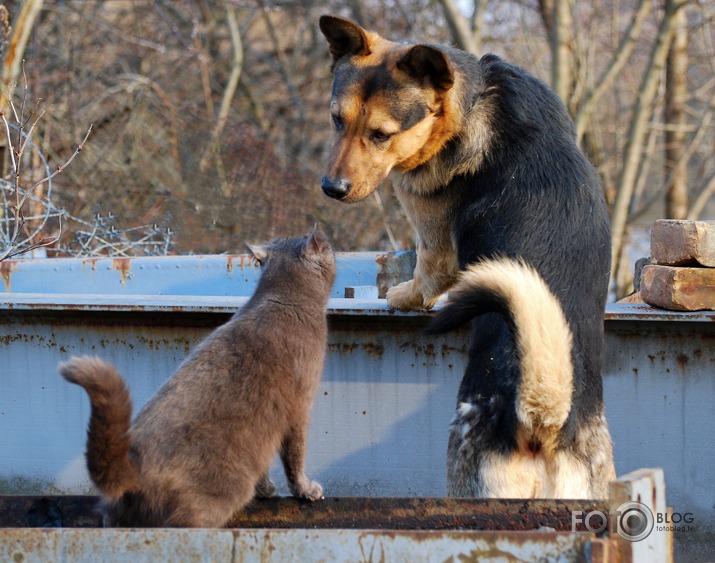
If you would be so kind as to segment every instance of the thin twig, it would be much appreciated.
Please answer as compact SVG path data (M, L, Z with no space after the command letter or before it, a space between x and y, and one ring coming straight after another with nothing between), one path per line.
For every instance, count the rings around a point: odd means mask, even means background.
M27 192L31 192L40 185L50 180L63 171L74 159L83 149L83 147L87 140L92 130L93 123L92 125L91 123L83 140L77 147L73 153L65 163L59 166L58 166L57 170L50 175L35 183Z

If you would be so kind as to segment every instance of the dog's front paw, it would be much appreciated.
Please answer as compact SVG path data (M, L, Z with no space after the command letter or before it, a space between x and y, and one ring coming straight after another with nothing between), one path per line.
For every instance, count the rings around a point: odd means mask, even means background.
M402 310L420 310L429 309L434 305L434 300L427 302L422 294L415 286L414 280L409 280L391 288L387 292L386 296L388 304L391 308Z
M319 483L306 479L304 482L293 487L291 491L294 497L304 499L312 502L323 498L323 488Z

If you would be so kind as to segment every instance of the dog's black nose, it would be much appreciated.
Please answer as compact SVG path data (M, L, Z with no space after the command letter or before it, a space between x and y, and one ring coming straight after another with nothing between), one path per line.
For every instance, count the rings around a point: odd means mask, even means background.
M344 179L332 180L326 176L323 176L321 185L323 192L328 196L339 200L345 197L350 191L351 187L351 183Z

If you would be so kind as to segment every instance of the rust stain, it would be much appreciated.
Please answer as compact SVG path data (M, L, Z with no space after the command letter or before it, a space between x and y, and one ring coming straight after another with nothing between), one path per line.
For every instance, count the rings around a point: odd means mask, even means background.
M363 346L368 355L378 358L382 357L384 351L384 347L382 344L372 343L367 343L363 345Z
M11 276L14 271L17 263L13 260L6 260L1 262L0 263L0 274L5 284L5 288L6 292L10 293L10 286Z
M226 261L227 271L228 275L232 275L233 271L237 266L240 270L244 270L248 267L252 267L254 265L255 261L252 255L248 254L240 254L236 255L226 255Z
M121 281L122 285L125 285L129 276L131 267L131 258L114 258L112 261L112 269L120 271L121 275Z
M84 268L88 263L91 267L91 270L94 271L96 270L96 266L99 259L100 258L86 258L82 260L82 264Z
M388 254L379 254L375 259L376 264L382 268L383 267L387 264L390 257L390 255Z
M449 344L443 344L441 348L441 353L442 357L448 356L451 353L463 354L467 353L467 346L463 345L458 347L447 345Z
M354 343L350 343L344 342L346 343L332 343L328 345L329 351L341 354L348 354L354 352L358 348L358 344Z
M684 376L685 374L686 368L689 361L689 357L686 355L681 353L677 355L676 360L683 374Z

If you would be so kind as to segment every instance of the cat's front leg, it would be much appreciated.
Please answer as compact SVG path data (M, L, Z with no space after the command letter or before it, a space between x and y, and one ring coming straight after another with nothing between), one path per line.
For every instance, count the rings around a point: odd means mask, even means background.
M298 427L293 427L284 438L281 448L280 454L291 493L295 497L313 501L323 498L323 490L321 485L315 481L310 480L304 473L304 466L306 438L306 428L301 425Z
M255 490L255 497L264 499L269 498L275 496L277 491L276 487L269 477L268 473L264 473L256 485Z

